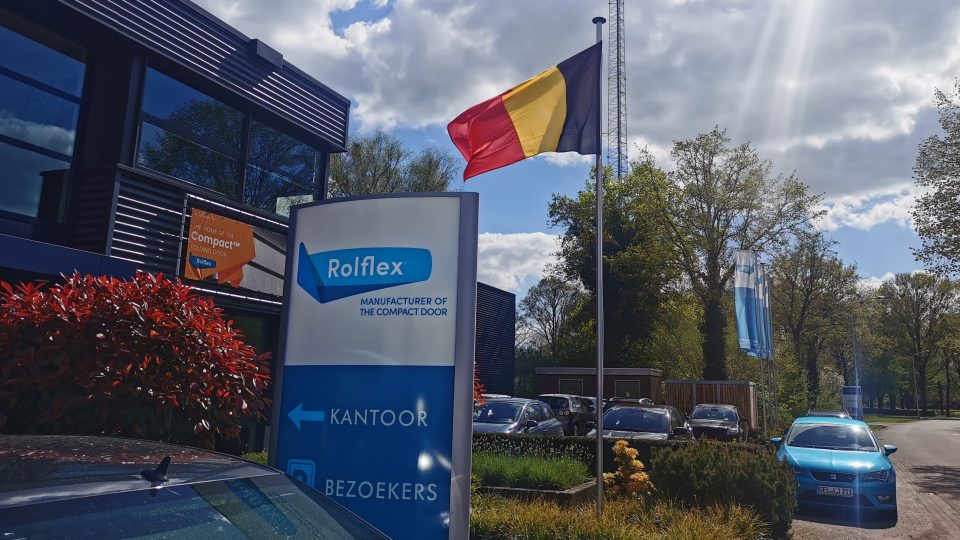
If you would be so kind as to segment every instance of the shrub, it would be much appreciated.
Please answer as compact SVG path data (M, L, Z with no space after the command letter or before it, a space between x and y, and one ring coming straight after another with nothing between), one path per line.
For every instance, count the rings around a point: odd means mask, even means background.
M644 493L648 493L653 487L649 479L648 474L644 472L644 464L637 459L638 451L630 447L626 440L618 440L614 445L615 461L618 469L612 473L604 473L603 479L607 495L612 498L620 497L635 498Z
M549 457L569 457L584 462L591 472L595 470L596 439L592 437L552 437L533 435L518 435L477 433L473 435L473 453L495 453L504 455ZM638 459L646 463L650 463L651 449L680 443L634 441L630 443L638 452ZM612 473L616 467L615 456L613 450L614 440L604 440L604 470Z
M626 499L613 500L606 504L603 516L598 519L593 503L573 508L542 501L527 502L482 496L474 499L471 517L471 538L478 540L553 540L557 539L584 540L602 539L609 540L628 540L655 538L713 540L760 538L766 535L765 525L755 511L747 508L719 505L701 509L687 509L669 501Z
M779 536L785 535L791 524L795 507L795 480L789 465L777 461L773 452L758 446L751 451L746 451L746 444L737 446L701 441L692 444L658 449L652 461L651 477L660 494L689 507L709 505L730 502L757 510L762 519L770 524L772 533Z
M242 454L241 457L243 459L265 465L268 463L268 455L266 451L260 451L258 452L250 452Z
M258 356L210 299L197 296L179 281L173 282L158 275L138 272L134 278L123 281L112 278L72 275L64 283L47 287L27 284L15 288L3 282L0 301L0 431L8 433L38 433L120 435L212 447L218 439L238 439L244 417L263 418L270 401L261 396L270 380L268 355Z
M563 490L586 482L588 478L587 466L581 461L569 458L549 458L507 456L488 453L478 453L473 456L473 472L480 486L559 490Z

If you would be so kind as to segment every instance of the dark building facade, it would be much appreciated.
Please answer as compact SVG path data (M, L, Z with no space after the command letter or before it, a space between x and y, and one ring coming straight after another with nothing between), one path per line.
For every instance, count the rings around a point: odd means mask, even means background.
M345 150L351 101L285 61L281 53L259 40L246 37L187 0L0 0L0 249L0 280L56 279L59 274L74 272L128 276L140 269L182 279L200 293L212 296L259 351L277 350L289 207L326 197L330 154ZM506 362L504 338L479 328L478 353ZM481 305L497 306L504 292L481 286ZM260 446L264 433L261 425L247 439L252 446Z

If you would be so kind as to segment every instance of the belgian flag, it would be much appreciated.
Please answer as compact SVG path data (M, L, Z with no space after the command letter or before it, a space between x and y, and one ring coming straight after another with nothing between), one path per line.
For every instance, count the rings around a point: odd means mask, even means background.
M468 162L464 172L464 180L544 152L577 152L581 154L598 154L600 150L599 132L600 108L601 43L598 43L504 93L472 107L462 113L448 125L449 136Z

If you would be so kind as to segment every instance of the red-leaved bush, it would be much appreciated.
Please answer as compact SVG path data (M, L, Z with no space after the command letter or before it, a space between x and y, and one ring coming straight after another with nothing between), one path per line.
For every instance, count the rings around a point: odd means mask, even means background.
M129 280L73 274L62 284L46 286L22 284L15 288L0 281L0 432L21 433L117 435L212 447L218 439L238 439L244 417L263 418L270 403L262 394L269 383L269 353L258 356L210 299L198 296L180 282L141 272Z

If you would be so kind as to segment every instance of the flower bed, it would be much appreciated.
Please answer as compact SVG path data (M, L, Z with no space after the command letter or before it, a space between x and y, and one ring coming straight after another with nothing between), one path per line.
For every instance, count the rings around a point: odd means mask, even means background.
M482 452L474 454L472 472L480 486L534 489L562 491L587 482L589 477L586 464L581 461L566 457L545 458L526 456L514 456Z

